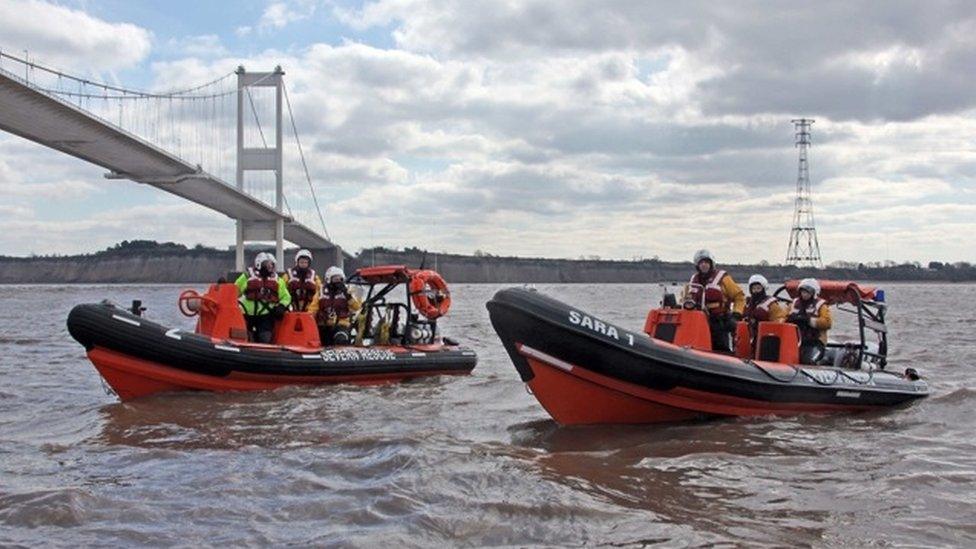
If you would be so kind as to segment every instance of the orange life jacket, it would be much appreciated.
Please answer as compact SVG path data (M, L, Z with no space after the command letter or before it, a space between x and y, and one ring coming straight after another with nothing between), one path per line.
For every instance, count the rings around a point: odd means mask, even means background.
M822 306L826 305L826 301L819 298L810 300L806 305L800 298L796 298L793 302L790 313L791 315L796 314L804 315L810 318L820 318L819 312ZM810 326L809 324L799 325L802 340L820 339L821 330Z
M323 323L329 320L333 314L339 320L348 319L350 316L350 311L349 302L345 294L332 294L327 290L327 285L323 285L323 289L319 298L319 309L317 314L319 322Z
M278 277L276 272L269 277L262 277L257 269L252 268L248 268L248 276L247 285L244 294L247 299L258 302L276 303L279 301L278 288Z
M316 272L310 268L306 270L306 275L303 279L296 268L290 268L289 273L288 289L292 297L292 302L296 311L305 311L312 300L316 298L316 292L317 288L315 282Z
M771 306L777 299L772 296L766 296L758 302L754 302L751 294L746 301L746 306L744 312L744 318L748 320L751 324L770 320L770 310Z
M711 315L723 315L727 313L729 303L721 284L722 279L726 276L725 270L713 270L703 275L697 272L690 278L688 296L696 305Z
M792 306L791 314L804 314L809 317L819 318L819 312L822 306L826 304L825 300L818 298L814 300L810 300L806 307L803 306L803 301L799 298L794 299Z

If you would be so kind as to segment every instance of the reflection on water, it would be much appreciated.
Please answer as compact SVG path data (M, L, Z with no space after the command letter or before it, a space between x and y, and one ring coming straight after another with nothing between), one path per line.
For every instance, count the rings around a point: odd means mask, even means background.
M854 415L722 419L673 425L557 427L526 391L490 328L483 304L499 286L463 285L453 288L455 304L444 330L478 349L480 362L472 377L428 379L390 386L291 388L250 394L174 394L121 403L103 391L98 377L62 324L71 305L82 301L144 299L156 321L193 329L173 308L178 286L45 287L57 322L24 299L37 290L0 286L5 330L0 339L4 385L0 390L0 545L200 545L204 544L481 545L835 545L902 544L969 545L975 542L976 430L968 419L976 403L970 337L976 314L951 304L976 298L976 286L892 285L888 290L894 368L919 365L934 389L933 397L903 409ZM539 285L539 289L633 329L640 329L646 308L659 299L659 287L634 285Z

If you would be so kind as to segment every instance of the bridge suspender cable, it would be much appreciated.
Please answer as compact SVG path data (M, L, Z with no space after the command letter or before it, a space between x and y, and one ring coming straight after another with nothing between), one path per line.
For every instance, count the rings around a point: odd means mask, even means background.
M301 143L295 122L289 96L287 90L287 86L283 85L283 89L290 121L293 131L307 183L324 233L327 239L332 240L330 236L323 217L311 179Z

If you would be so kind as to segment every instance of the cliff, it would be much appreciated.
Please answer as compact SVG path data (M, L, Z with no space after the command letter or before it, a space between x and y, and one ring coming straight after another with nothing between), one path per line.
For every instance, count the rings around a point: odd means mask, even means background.
M200 283L214 281L234 268L234 252L202 247L190 248L177 244L140 241L125 242L95 254L72 256L18 257L0 257L0 283ZM507 257L484 255L428 254L416 249L401 251L379 248L363 251L346 263L346 272L373 264L403 264L417 268L423 260L428 268L436 269L451 283L608 283L685 282L693 271L690 262L667 262L656 260L625 261L585 259L578 260ZM937 268L921 268L916 265L862 266L852 268L802 269L787 266L721 265L741 284L757 271L773 281L809 276L838 279L898 281L976 281L976 268L964 263L956 266L937 264ZM328 266L316 265L322 272Z
M371 264L403 264L417 267L423 260L428 268L436 269L450 282L545 283L625 283L686 282L694 271L691 262L667 262L654 259L633 261L585 259L552 259L424 253L420 250L399 251L384 249L362 251L348 266L367 266ZM939 264L939 269L926 269L914 264L882 266L852 266L848 268L803 269L790 266L762 265L724 265L720 267L726 270L739 282L744 284L753 273L762 274L772 281L809 277L846 280L923 281L976 281L976 268L965 264L958 267Z

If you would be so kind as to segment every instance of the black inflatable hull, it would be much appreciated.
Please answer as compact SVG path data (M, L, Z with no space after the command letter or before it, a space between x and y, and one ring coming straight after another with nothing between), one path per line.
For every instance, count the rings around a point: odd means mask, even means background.
M546 410L561 424L604 423L647 423L683 420L711 416L738 416L862 410L900 405L929 395L926 382L882 371L856 371L749 361L676 346L605 322L563 303L533 291L516 288L499 291L487 305L491 321L521 377Z
M164 391L183 390L233 391L238 390L265 390L287 385L349 382L358 383L382 383L417 377L447 374L461 375L469 373L476 366L476 355L471 349L450 345L438 345L407 347L339 347L320 350L241 344L229 341L217 341L205 336L166 327L109 304L80 304L72 309L67 320L69 334L84 346L92 363L123 400Z

